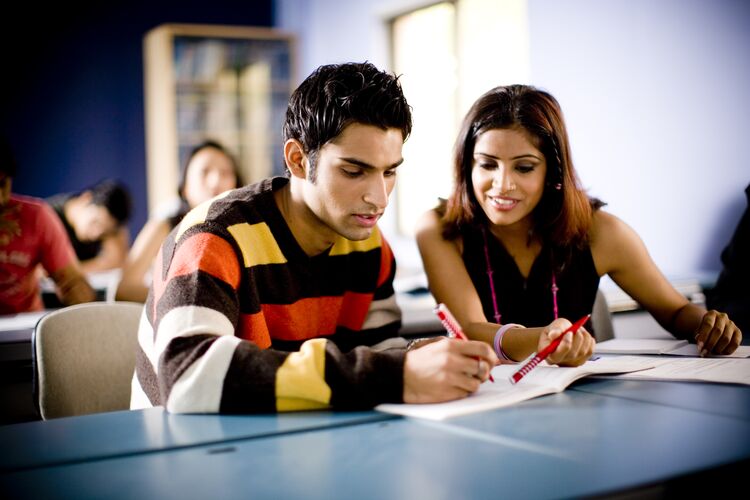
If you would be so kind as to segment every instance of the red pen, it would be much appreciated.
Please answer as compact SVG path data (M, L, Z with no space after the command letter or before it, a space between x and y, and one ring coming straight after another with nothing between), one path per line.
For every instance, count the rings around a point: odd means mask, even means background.
M572 325L537 354L533 355L521 368L510 377L511 384L515 384L521 380L526 375L558 347L564 336L569 332L575 332L590 318L591 314L587 314Z
M450 337L466 341L468 339L462 330L459 324L450 312L445 304L441 303L436 306L434 311L447 331ZM494 383L494 379L490 372L489 380ZM474 358L479 361L478 357Z

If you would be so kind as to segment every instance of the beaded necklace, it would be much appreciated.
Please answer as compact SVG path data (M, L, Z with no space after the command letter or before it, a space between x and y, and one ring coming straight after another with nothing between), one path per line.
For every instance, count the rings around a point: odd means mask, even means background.
M493 275L493 269L490 261L488 245L488 239L485 228L483 226L481 229L484 242L484 251L486 263L486 270L488 277L493 304L495 321L497 324L501 324L501 315L499 311L494 284ZM556 283L556 275L553 269L552 273L551 288L553 303L553 309L554 319L558 319L558 314L557 293L559 289Z

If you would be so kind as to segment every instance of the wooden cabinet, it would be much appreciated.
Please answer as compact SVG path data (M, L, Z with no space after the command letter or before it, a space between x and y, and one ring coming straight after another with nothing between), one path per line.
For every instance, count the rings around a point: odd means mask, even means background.
M292 35L270 28L175 24L166 24L149 31L144 38L144 68L148 200L150 213L163 203L175 197L181 167L194 146L207 139L219 140L239 161L245 182L252 182L283 171L282 144L282 127L288 100L294 85L294 39Z

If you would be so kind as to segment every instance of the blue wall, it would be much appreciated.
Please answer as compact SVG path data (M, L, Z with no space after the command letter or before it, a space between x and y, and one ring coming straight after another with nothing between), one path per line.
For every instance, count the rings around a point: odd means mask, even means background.
M583 183L590 193L608 202L607 210L624 220L641 236L659 268L672 277L693 276L696 271L719 272L721 250L727 243L745 207L744 190L750 181L747 153L748 119L750 108L750 1L740 0L527 0L531 74L529 83L546 88L560 100L570 132L574 159ZM366 59L385 69L390 65L387 19L430 2L419 0L277 0L277 26L297 33L300 58L300 75L305 76L319 64ZM413 239L400 238L395 229L395 210L390 206L381 224L402 268L422 265ZM504 52L518 49L513 46L488 45L484 54L488 64L502 60ZM424 175L430 175L429 165L407 156L403 168L424 169Z
M212 1L184 0L85 2L75 0L62 6L56 3L42 9L38 4L14 6L16 13L9 15L7 11L1 40L4 61L0 131L10 142L18 162L19 172L13 184L13 192L43 197L62 192L79 190L106 177L117 178L128 187L134 198L134 215L130 224L131 234L135 235L147 218L142 39L147 30L164 23L191 23L272 26L272 0L216 0Z

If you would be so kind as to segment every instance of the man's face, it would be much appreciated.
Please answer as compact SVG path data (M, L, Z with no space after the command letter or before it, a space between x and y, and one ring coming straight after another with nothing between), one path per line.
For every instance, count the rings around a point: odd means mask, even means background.
M331 237L337 234L351 240L363 240L369 237L388 204L389 196L395 184L397 167L402 163L403 136L399 129L391 128L384 130L375 126L352 123L346 127L338 137L323 146L317 153L315 179L311 180L309 174L309 161L305 158L307 177L304 187L304 200L317 220L318 230L324 235Z

